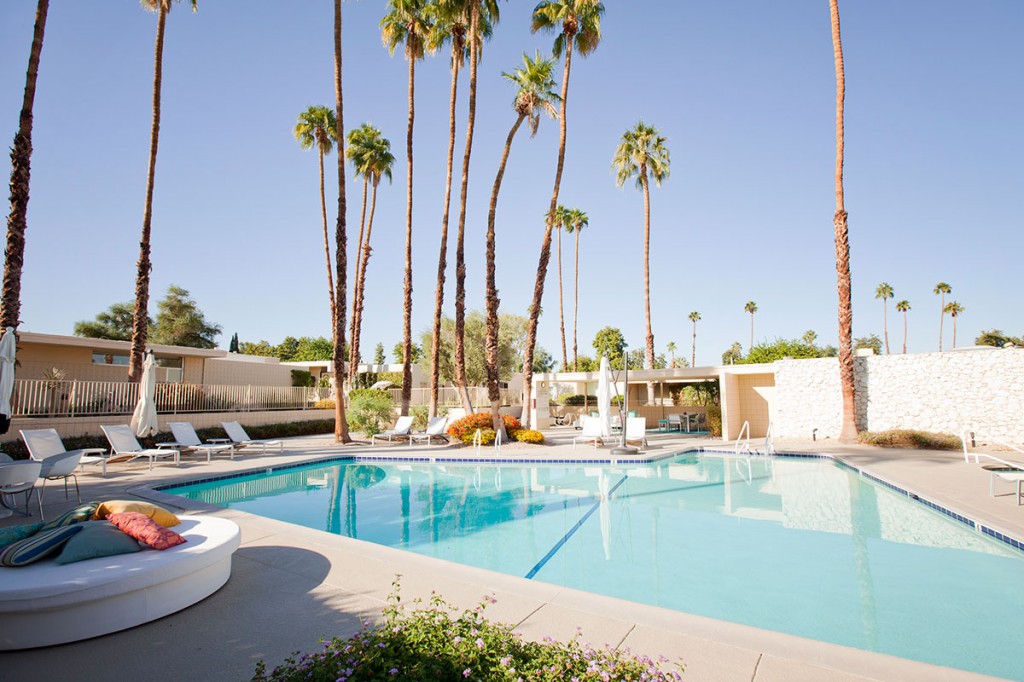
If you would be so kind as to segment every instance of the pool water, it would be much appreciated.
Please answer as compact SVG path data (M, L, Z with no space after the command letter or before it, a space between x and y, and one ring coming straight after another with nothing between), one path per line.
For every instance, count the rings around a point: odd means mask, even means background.
M171 493L338 534L474 566L676 610L966 670L1017 679L1024 678L1024 657L1017 655L1024 626L1024 554L828 460L697 455L685 453L674 459L638 466L415 464L339 462L167 489Z

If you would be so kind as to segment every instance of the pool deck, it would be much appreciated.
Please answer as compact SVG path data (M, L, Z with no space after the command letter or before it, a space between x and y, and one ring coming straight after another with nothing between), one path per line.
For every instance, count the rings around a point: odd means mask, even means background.
M236 511L196 504L149 491L148 487L282 464L340 456L407 457L475 457L472 449L440 446L334 445L330 436L288 439L284 453L215 459L187 458L180 467L158 463L151 472L144 464L110 465L107 479L95 472L79 476L83 500L141 497L159 500L176 510L212 514L235 520L242 529L242 545L234 556L232 577L220 591L190 608L136 628L86 641L0 655L4 680L69 679L248 680L260 658L273 667L292 652L316 649L320 637L353 635L363 619L377 619L397 573L401 575L403 602L435 591L460 608L474 606L489 594L498 601L487 609L491 619L512 624L527 638L570 638L580 627L584 640L598 646L606 644L686 663L684 679L729 682L896 680L985 680L989 677L610 598L443 561ZM989 474L957 452L903 450L779 440L778 451L832 454L859 468L1018 539L1024 539L1024 506L1017 506L1012 494L989 497ZM525 459L608 459L610 448L571 447L572 429L556 428L544 433L553 445L541 448L509 447L501 455ZM682 434L654 433L639 460L695 447L724 447L721 442ZM65 501L59 484L49 484L43 505L49 518L75 505ZM998 481L996 493L1010 493L1010 483ZM17 516L0 522L7 526L25 520Z

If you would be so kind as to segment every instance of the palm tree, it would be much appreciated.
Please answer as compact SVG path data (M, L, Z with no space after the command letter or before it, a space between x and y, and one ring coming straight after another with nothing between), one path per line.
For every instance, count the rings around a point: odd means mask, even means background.
M560 326L562 357L562 367L564 368L568 366L565 336L565 328L564 319L562 273L561 242L561 234L566 225L569 218L569 209L561 204L557 204L554 215L550 219L554 227L557 231L557 236L556 259L557 263L559 306Z
M965 309L956 301L952 301L944 306L944 313L949 313L953 320L953 348L956 349L956 340L957 318Z
M404 45L404 53L409 65L408 86L407 165L407 195L403 327L403 379L400 412L403 416L408 413L412 386L412 333L411 329L412 307L412 226L413 204L413 135L415 111L414 101L415 91L415 63L424 57L424 41L430 29L430 25L424 12L428 0L388 0L389 12L381 19L382 38L392 56L399 45Z
M751 319L750 343L749 348L752 349L754 344L754 315L758 309L757 304L753 301L748 301L744 306L744 311L750 314Z
M568 232L573 233L575 237L574 293L573 347L573 371L578 371L577 362L577 356L578 352L577 343L578 308L578 285L579 263L579 237L582 229L589 226L589 219L586 213L580 209L570 209L565 228Z
M32 147L31 140L35 89L48 9L48 0L39 0L38 2L22 107L19 120L19 127L11 151L10 208L8 223L3 283L0 298L0 329L18 326L20 314L20 293L26 229L27 225L27 208L30 191L30 166Z
M907 300L902 300L895 304L895 308L898 312L902 312L904 316L904 327L903 354L906 354L907 350L907 312L912 308Z
M801 338L804 343L809 346L813 348L815 347L816 340L818 336L814 330L807 330Z
M334 112L326 106L311 106L300 114L294 129L294 134L302 149L310 149L315 145L318 152L320 201L322 216L322 223L332 325L335 319L334 308L334 299L335 295L333 281L328 234L324 184L324 169L323 158L333 150L337 126Z
M335 244L336 279L337 283L334 307L332 363L334 370L335 408L335 441L342 443L351 443L345 412L345 403L338 378L344 379L345 371L344 361L347 282L346 188L344 166L344 137L342 71L342 23L341 0L334 0L334 75L336 131L334 136L340 147L337 154L338 203Z
M495 220L498 196L513 140L522 123L527 120L532 136L536 134L542 112L554 117L558 115L554 104L560 98L553 90L555 83L551 75L556 65L556 61L541 59L539 51L533 59L523 54L524 65L511 74L503 73L503 77L515 84L517 89L513 107L518 116L507 137L491 194L489 207L486 249L486 371L493 426L496 432L503 428L499 412L500 400L498 365L499 301L495 278L496 251Z
M945 314L947 313L945 299L945 295L951 293L951 287L948 283L940 282L934 288L933 293L937 295L941 295L940 304L940 325L939 352L942 352L943 332L943 323Z
M844 121L845 75L842 51L838 0L830 0L830 12L834 62L836 77L836 157L834 178L836 208L833 221L836 253L838 308L839 344L838 354L843 402L843 415L840 441L853 443L857 437L853 364L851 287L848 225L844 202L843 176L844 156Z
M154 62L153 95L152 101L153 109L143 222L140 244L140 254L137 265L136 296L130 354L129 380L136 383L141 379L142 365L148 332L147 325L148 317L149 281L152 265L150 259L150 237L156 160L158 148L161 109L162 61L166 16L170 9L172 0L140 0L146 10L158 12ZM197 11L197 0L191 0L192 12Z
M369 216L366 227L364 240L362 225L356 255L357 261L353 294L352 317L349 350L349 366L354 373L359 363L362 318L365 288L366 270L372 250L370 244L377 197L377 190L382 176L392 181L392 168L395 158L391 152L390 142L382 136L380 130L369 124L364 124L349 133L347 155L355 167L356 175L364 177L364 187L368 182L372 187Z
M617 185L621 188L627 179L635 177L637 186L643 192L644 210L644 283L646 330L646 354L645 365L648 370L654 367L654 338L651 325L649 261L650 243L650 207L649 180L653 180L658 187L669 175L670 169L669 151L665 145L666 140L656 128L639 121L634 127L624 133L614 155L613 167L616 171ZM648 392L649 397L653 395L653 383Z
M695 367L695 353L696 331L696 324L701 318L700 312L692 311L688 316L688 318L693 324L692 342L691 351L691 367Z
M553 225L550 219L557 206L561 179L564 167L567 133L566 107L572 54L575 46L581 56L586 56L596 49L601 39L600 21L604 11L604 4L596 0L545 0L537 5L532 16L531 31L536 32L540 30L557 32L553 46L553 54L557 59L564 51L565 57L559 117L560 123L560 140L552 196L550 202L537 270L533 297L529 310L529 317L524 351L523 388L524 405L530 405L533 360L547 268L550 257L551 236ZM524 426L529 426L530 414L526 409Z
M874 298L883 300L883 334L886 354L890 353L887 330L887 300L894 297L893 289L888 283L882 282L877 286Z
M666 349L670 356L670 367L674 369L676 365L675 353L677 349L676 343L671 341L666 344Z

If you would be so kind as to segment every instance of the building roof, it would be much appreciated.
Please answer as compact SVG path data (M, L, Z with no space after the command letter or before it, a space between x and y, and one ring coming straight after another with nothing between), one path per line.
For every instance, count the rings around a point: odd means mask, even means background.
M19 343L77 347L98 350L107 350L129 352L131 347L130 342L86 337L26 332L18 332ZM220 349L204 349L189 347L155 344L147 344L147 348L151 349L158 355L186 356L210 358L221 358L227 356L227 351Z

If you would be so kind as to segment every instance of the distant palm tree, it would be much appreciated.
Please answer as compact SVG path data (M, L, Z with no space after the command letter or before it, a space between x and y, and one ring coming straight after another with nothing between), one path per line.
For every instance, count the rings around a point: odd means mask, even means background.
M325 106L311 106L300 114L294 129L294 134L302 149L310 149L315 145L318 152L320 201L321 206L323 235L328 282L332 326L335 320L334 305L335 295L328 235L325 196L323 157L333 151L333 145L336 140L337 123L333 110Z
M675 369L676 365L675 353L677 349L675 342L670 342L666 344L666 349L670 356L670 367Z
M368 124L364 124L349 133L347 154L355 167L357 176L362 175L364 179L364 187L368 181L372 186L369 217L367 223L364 241L361 226L359 245L356 253L357 263L353 295L352 318L349 349L349 366L354 372L359 363L361 335L362 314L364 305L366 270L372 250L370 244L377 197L377 188L382 177L392 182L392 168L395 158L391 152L390 142L382 136L380 130Z
M754 314L757 312L758 308L757 304L753 301L748 301L744 306L744 311L750 314L751 318L750 344L749 348L753 349L754 341Z
M843 404L843 414L840 440L844 442L855 442L857 438L853 365L851 288L848 215L845 211L843 177L845 140L844 135L845 72L842 50L838 0L830 0L831 31L836 82L836 156L834 177L836 210L833 217L837 276L839 342L838 356Z
M887 330L887 300L894 297L893 288L887 283L883 282L878 285L875 294L875 299L879 298L883 300L883 331L885 350L886 354L890 353Z
M933 293L937 295L941 295L940 304L940 325L939 352L942 352L943 334L943 323L945 314L947 313L945 299L945 295L951 293L951 286L944 282L939 282L934 288Z
M499 379L499 323L498 312L499 302L495 276L496 254L495 222L497 203L503 177L514 138L523 121L528 122L532 137L536 134L542 112L556 118L557 112L555 104L560 97L553 91L556 84L551 75L557 62L541 58L539 51L533 59L523 54L524 65L511 74L503 73L503 77L515 84L517 89L513 107L518 117L508 134L490 198L486 244L486 372L493 427L499 433L503 427L499 412L500 402ZM563 368L565 363L563 339Z
M907 312L911 310L911 306L907 300L901 300L895 304L895 308L898 312L902 312L904 316L904 327L903 350L903 354L906 354L907 350Z
M956 341L957 319L960 314L964 312L965 309L956 301L952 301L944 306L944 312L950 314L953 320L953 348L956 349Z
M811 347L815 347L816 340L818 336L816 332L812 330L807 330L801 337L804 343Z
M140 244L140 254L137 264L136 297L130 353L129 381L137 382L141 379L142 365L148 333L147 327L150 272L152 268L150 257L150 238L156 161L158 148L161 108L162 62L166 16L170 9L173 0L140 0L146 10L157 12L158 18L155 48L153 85L153 110L143 223ZM191 0L192 12L197 11L197 0Z
M406 236L403 317L403 380L401 396L400 414L406 415L409 409L412 385L412 332L411 328L412 310L412 227L413 205L413 133L415 113L415 63L424 57L424 41L431 27L424 12L428 0L388 0L388 12L380 22L384 44L392 55L398 46L403 46L405 57L409 64L408 79L407 180Z
M19 127L11 150L10 211L7 223L7 236L3 282L0 298L0 330L18 326L20 315L20 294L27 219L27 209L30 192L30 166L32 147L31 141L35 90L48 10L48 0L38 1L22 106L19 119Z
M577 362L578 349L577 344L578 304L579 247L579 237L582 230L589 225L589 219L586 213L580 209L570 209L566 229L569 233L574 233L575 239L574 291L573 349L573 371L578 371Z
M691 367L695 367L695 354L696 332L696 324L701 318L700 312L693 311L688 315L688 319L693 323L693 326L691 352Z
M342 19L341 0L334 0L334 34L333 38L335 113L337 126L335 137L339 145L337 156L338 204L335 238L336 294L334 305L335 319L332 325L333 334L332 362L334 373L333 381L335 396L335 442L342 443L351 443L346 417L345 402L340 380L345 379L345 367L344 363L347 278L346 189L344 165L344 136L342 70Z
M644 284L646 327L646 351L645 366L648 370L654 367L654 338L652 330L650 307L650 271L649 264L650 242L650 204L649 183L651 179L658 187L663 180L668 178L670 171L670 158L669 151L665 144L667 140L656 128L639 121L634 127L624 133L614 155L613 167L616 172L616 184L621 188L628 179L636 177L636 186L643 192L644 210Z
M574 46L581 56L586 56L596 49L601 39L601 18L605 9L603 3L592 0L545 0L536 6L532 16L531 31L553 31L557 33L553 46L553 54L557 58L565 52L565 58L561 96L559 148L554 183L536 273L534 291L529 310L529 317L524 351L523 382L524 405L529 405L531 397L534 353L548 263L550 259L551 235L553 228L550 217L557 206L566 150L567 130L566 108L572 55ZM524 426L529 426L530 415L528 409L524 413Z
M550 217L550 221L557 232L556 249L556 257L558 280L558 290L561 344L562 356L562 367L564 368L568 366L565 336L564 311L563 303L564 299L563 288L561 246L561 235L567 223L569 211L563 204L557 204L554 215Z

